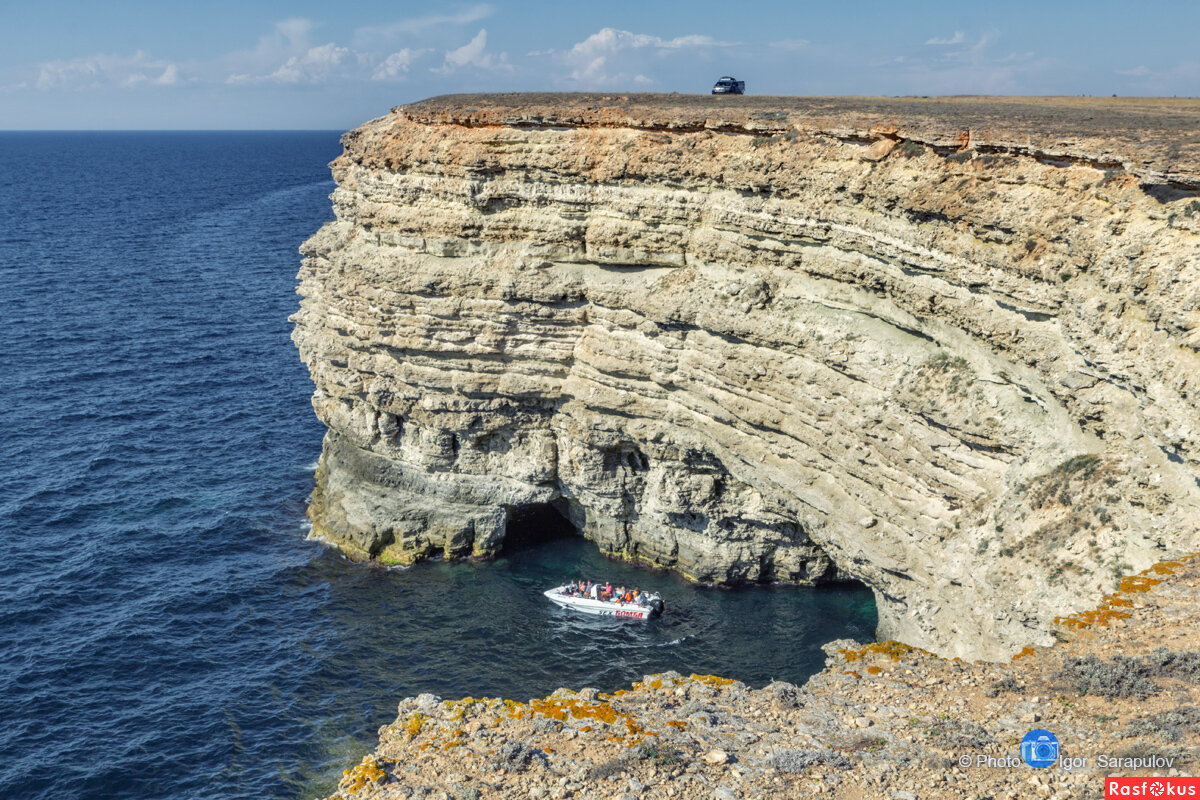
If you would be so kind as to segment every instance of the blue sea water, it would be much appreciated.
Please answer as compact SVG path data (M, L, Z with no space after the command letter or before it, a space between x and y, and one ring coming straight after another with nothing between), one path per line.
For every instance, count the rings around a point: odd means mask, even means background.
M14 798L317 797L333 791L339 772L367 751L402 697L428 691L448 697L495 694L524 700L563 685L616 689L648 672L672 669L729 675L760 685L774 677L800 682L823 664L819 645L838 636L870 637L876 620L871 597L863 588L706 590L674 578L608 562L579 537L551 538L516 549L487 565L433 563L398 571L354 564L307 538L303 511L323 433L309 406L310 384L289 340L299 243L330 217L328 163L339 151L336 132L270 133L0 133L0 621L0 797ZM669 614L650 625L581 619L548 605L541 589L580 573L662 590Z

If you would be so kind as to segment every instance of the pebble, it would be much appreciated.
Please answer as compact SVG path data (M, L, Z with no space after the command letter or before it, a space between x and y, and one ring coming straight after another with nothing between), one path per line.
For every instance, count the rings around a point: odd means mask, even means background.
M703 761L708 764L716 766L727 763L729 756L725 751L719 749L710 751L703 756Z

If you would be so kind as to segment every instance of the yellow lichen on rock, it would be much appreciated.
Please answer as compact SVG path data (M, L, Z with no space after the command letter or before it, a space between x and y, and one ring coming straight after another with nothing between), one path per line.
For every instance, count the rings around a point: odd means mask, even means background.
M405 725L405 730L410 740L415 739L420 733L425 722L429 717L421 712L414 712L409 717Z
M356 794L366 786L380 782L386 777L386 772L382 769L374 755L366 755L358 765L344 771L342 779L339 783L339 790L351 794Z
M845 659L847 663L851 663L870 655L883 655L894 661L898 661L912 653L918 649L911 646L895 640L890 640L868 644L855 650L847 649L842 649L838 651Z
M1137 574L1125 576L1120 579L1118 592L1105 596L1097 608L1054 618L1054 624L1074 630L1082 630L1096 626L1106 626L1113 622L1130 618L1131 612L1127 610L1134 607L1133 601L1123 595L1144 593L1163 582L1163 578L1155 578L1150 575L1171 576L1183 567L1183 563L1197 557L1194 553L1175 560L1169 560L1158 563Z
M728 686L736 682L732 679L714 675L701 675L693 673L689 676L692 681L699 682L710 686L719 687Z

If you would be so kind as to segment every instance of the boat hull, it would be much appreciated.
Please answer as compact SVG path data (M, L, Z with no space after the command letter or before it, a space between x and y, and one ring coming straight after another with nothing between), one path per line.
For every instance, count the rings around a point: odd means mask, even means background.
M560 587L543 592L547 598L560 607L597 616L605 616L626 619L646 620L661 613L661 601L650 607L631 603L618 603L595 600L590 598L566 595Z

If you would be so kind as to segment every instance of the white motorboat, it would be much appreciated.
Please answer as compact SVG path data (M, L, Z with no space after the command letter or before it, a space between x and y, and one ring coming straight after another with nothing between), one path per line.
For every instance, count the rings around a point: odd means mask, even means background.
M626 603L598 600L576 594L569 594L565 585L545 591L545 596L558 606L569 609L599 616L609 616L621 618L645 620L661 614L663 609L663 602L659 594L644 594L641 603Z

